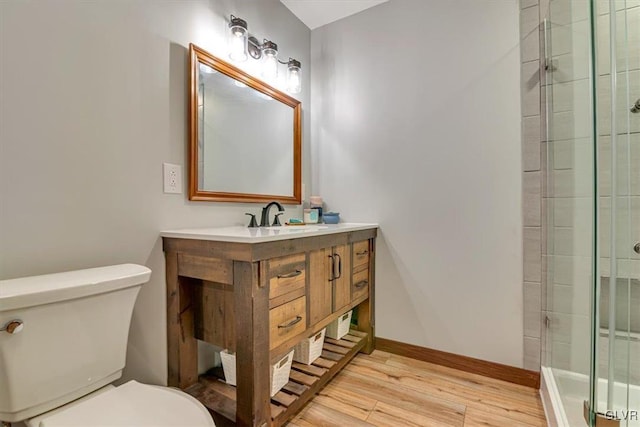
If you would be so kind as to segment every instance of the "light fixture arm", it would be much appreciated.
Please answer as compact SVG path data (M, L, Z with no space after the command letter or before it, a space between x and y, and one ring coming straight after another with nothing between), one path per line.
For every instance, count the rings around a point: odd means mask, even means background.
M262 43L261 45L256 37L250 35L248 39L248 52L250 56L254 59L259 60L262 56Z

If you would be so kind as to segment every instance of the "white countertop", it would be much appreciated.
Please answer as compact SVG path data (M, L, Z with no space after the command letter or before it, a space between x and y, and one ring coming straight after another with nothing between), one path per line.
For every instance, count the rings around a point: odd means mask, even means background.
M191 239L243 243L256 243L307 237L346 232L378 228L378 224L368 223L340 223L335 225L325 224L314 224L302 226L290 226L249 228L245 226L219 227L170 230L165 230L160 233L161 237Z

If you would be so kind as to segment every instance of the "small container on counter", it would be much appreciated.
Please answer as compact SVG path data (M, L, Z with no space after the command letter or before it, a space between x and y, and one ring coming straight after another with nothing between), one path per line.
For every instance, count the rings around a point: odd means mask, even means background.
M322 197L318 196L311 196L310 199L310 208L316 210L317 212L318 217L318 221L316 222L323 222L323 201Z
M316 209L304 209L304 214L303 219L304 217L304 222L308 224L313 224L318 223L319 219L318 212Z
M327 212L323 214L323 219L325 224L338 224L340 220L339 213L335 212Z

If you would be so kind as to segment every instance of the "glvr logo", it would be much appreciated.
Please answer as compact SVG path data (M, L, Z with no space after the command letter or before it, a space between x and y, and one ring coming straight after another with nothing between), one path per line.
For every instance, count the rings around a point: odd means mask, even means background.
M605 413L605 418L611 420L621 420L636 421L640 420L640 411L636 410L610 410Z

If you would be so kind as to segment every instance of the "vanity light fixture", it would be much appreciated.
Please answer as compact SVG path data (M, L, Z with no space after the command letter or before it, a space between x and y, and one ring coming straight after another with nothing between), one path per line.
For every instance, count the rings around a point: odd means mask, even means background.
M278 72L278 61L277 57L278 53L277 44L271 41L265 39L262 45L263 60L262 69L262 76L268 79L276 79Z
M261 74L265 79L274 80L278 77L278 64L282 64L287 65L287 79L286 83L287 91L294 94L301 92L301 62L291 58L287 61L280 61L278 58L278 47L275 42L265 39L260 43L257 38L249 34L247 22L240 18L231 15L229 25L230 30L229 43L229 55L230 59L240 62L245 61L250 57L256 60L262 60L262 67Z
M231 15L229 26L230 30L229 43L230 50L229 55L230 59L237 61L247 61L248 39L248 31L247 22L244 20Z
M287 75L287 90L291 93L299 93L301 90L301 63L294 59L290 58L287 64L288 68Z

